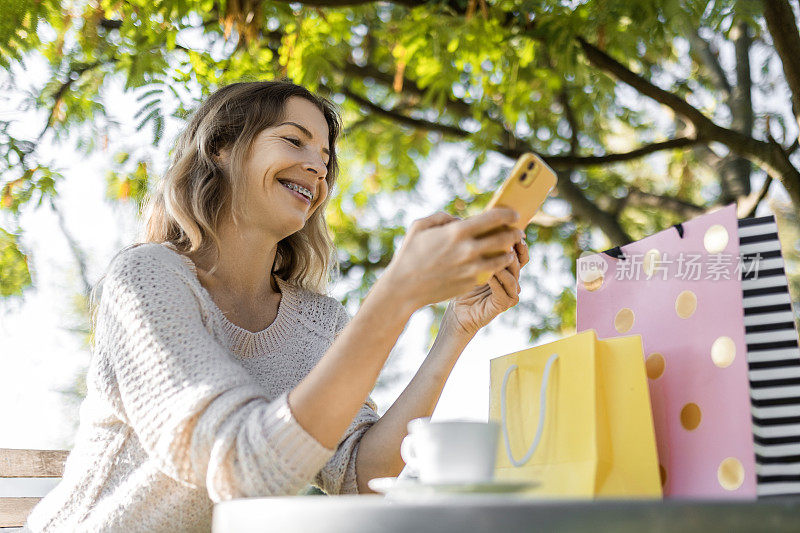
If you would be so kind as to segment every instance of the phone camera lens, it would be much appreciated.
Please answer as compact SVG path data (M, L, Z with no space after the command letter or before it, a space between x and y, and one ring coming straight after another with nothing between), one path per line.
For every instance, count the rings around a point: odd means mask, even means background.
M520 180L520 181L524 183L526 181L527 177L527 172L525 172L521 175Z
M528 170L532 169L534 166L535 164L532 160L527 166Z

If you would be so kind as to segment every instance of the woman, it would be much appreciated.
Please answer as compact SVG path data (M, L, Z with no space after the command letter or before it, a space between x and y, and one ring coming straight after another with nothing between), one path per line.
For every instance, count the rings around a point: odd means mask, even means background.
M145 242L122 251L110 264L97 314L95 345L88 375L88 393L80 411L80 428L61 483L34 510L26 526L35 531L209 531L213 503L231 498L293 494L311 481L330 493L366 492L369 478L397 475L403 467L398 448L410 419L431 414L454 363L476 331L519 300L519 269L529 258L519 230L502 229L517 218L513 210L497 209L463 221L441 213L413 222L405 241L352 320L339 302L324 295L333 248L323 214L337 175L336 144L340 120L329 103L286 81L232 84L217 91L198 109L180 138L169 170L149 210ZM451 298L436 341L413 380L382 418L368 396L390 351L413 312L424 306Z

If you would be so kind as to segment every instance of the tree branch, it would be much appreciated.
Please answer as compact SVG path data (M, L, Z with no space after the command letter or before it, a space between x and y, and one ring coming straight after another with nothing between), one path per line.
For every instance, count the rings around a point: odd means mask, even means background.
M615 246L624 245L633 240L621 226L616 216L602 209L586 196L583 190L571 180L573 172L561 171L557 173L558 179L556 188L559 196L568 202L576 216L586 221L597 225Z
M52 126L56 111L64 96L70 89L73 84L85 73L100 66L105 63L99 60L89 64L82 65L70 70L67 76L67 80L60 85L53 97L54 102L49 111L47 120L44 127L37 138L37 144ZM117 60L113 59L109 62L114 62Z
M736 62L736 85L728 95L727 102L732 118L730 126L733 130L740 132L748 136L752 136L754 116L752 101L752 89L751 66L749 54L752 44L752 36L749 26L742 21L731 31L734 43ZM748 196L751 192L751 162L743 157L733 157L729 165L728 172L722 176L723 189L727 191L728 198L722 199L726 203L733 199L737 199Z
M627 196L623 199L625 205L637 207L643 207L659 209L665 209L676 213L687 219L703 214L708 211L707 207L697 205L687 201L671 196L646 192L634 187L629 187Z
M345 75L362 79L367 78L371 78L387 87L392 87L394 82L395 74L385 72L370 64L362 66L351 62L346 62L343 69ZM449 94L446 107L462 117L473 117L473 110L470 104ZM403 92L412 94L418 97L424 96L424 90L417 85L416 81L404 76L402 79Z
M640 93L664 105L693 124L697 130L706 129L713 124L704 114L680 97L655 85L640 75L635 73L607 54L581 37L577 37L577 40L589 63L609 74L617 80L629 85Z
M104 18L97 24L108 31L121 28L123 24L123 21L118 19L108 19Z
M360 106L369 110L373 113L390 119L396 122L410 127L440 132L447 135L464 138L472 134L471 133L458 127L410 117L394 110L384 108L359 95L346 87L342 87L341 92Z
M344 69L346 75L362 78L370 78L382 84L386 87L393 87L396 75L385 72L370 64L363 66L357 65L351 62L346 62ZM474 116L473 105L448 93L445 112L451 112L459 117L472 119ZM514 136L501 121L491 116L488 110L483 112L485 118L499 127L502 132L502 144L513 148L515 140ZM403 93L409 93L421 99L425 94L424 90L417 85L416 81L403 76L402 81Z
M695 128L698 140L702 142L716 141L725 145L733 152L744 156L760 165L775 179L781 182L795 205L800 205L800 173L790 161L782 147L776 143L761 141L743 133L719 126L683 99L656 86L641 76L631 71L601 50L578 37L579 43L591 64L609 74L616 79L629 85L641 93L668 107L692 123Z
M379 0L305 0L298 2L304 5L320 7L347 7L378 3ZM463 6L456 0L445 0L442 2L438 2L433 5L440 5L448 7L458 14L463 16L466 12L466 2ZM427 4L429 0L388 0L391 4L401 5L409 8L413 8ZM276 2L289 4L294 3L299 3L294 0L276 0Z
M67 228L64 216L62 212L53 199L51 198L49 203L58 220L60 229L66 240L76 262L78 267L78 272L82 287L82 292L87 302L90 295L92 288L88 278L88 270L85 255L79 244Z
M752 81L750 74L750 63L749 56L752 40L748 26L744 23L739 23L732 33L736 59L735 71L737 80L735 86L731 86L719 60L718 53L707 40L703 39L696 30L689 37L692 51L698 58L698 63L706 67L712 82L723 95L732 117L731 128L748 135L752 135L753 115L751 96ZM721 187L721 203L726 204L733 200L742 198L750 194L750 161L732 153L723 159L719 158L709 165L718 174Z
M791 4L786 0L763 0L764 16L768 30L772 37L773 43L783 66L784 75L791 92L791 98L796 119L800 125L800 35L798 31L797 24Z
M595 221L614 244L624 244L631 241L630 236L623 230L614 216L602 210L588 199L578 187L571 182L569 173L563 172L559 175L558 186L559 194L570 203L577 214L585 219ZM459 128L419 119L415 119L378 105L345 87L341 90L348 98L375 114L389 118L394 121L411 127L436 131L461 138L468 137L470 133ZM505 146L497 146L495 150L513 159L524 153L534 151L523 140L515 139L516 148ZM597 158L592 156L591 161L596 162ZM580 160L572 155L572 160Z
M595 156L573 156L569 155L549 156L542 157L551 167L560 169L570 167L582 167L599 166L622 162L630 161L661 151L690 147L698 144L700 142L697 138L682 137L667 140L644 145L628 152L616 153L612 153Z
M578 186L572 182L573 168L566 168L558 174L557 189L559 195L569 202L576 214L585 220L594 222L606 235L613 244L618 246L629 243L632 239L622 227L616 213L610 213L602 209L590 200ZM568 98L567 90L563 88L558 97L564 112L564 117L570 127L570 155L574 157L579 147L579 131L576 119Z
M659 142L648 144L627 152L590 156L557 155L553 156L542 154L538 154L548 165L557 170L607 165L634 160L660 151L684 148L698 144L699 140L687 137L681 137ZM465 138L473 134L458 127L410 117L391 109L387 109L372 102L360 95L347 88L342 88L342 93L361 106L374 113L410 127L434 131L460 138ZM499 152L512 158L517 158L524 153L533 151L525 140L517 138L513 138L513 147L509 145L498 145L493 148Z
M799 147L800 149L800 137L799 135L794 141L785 151L787 156L791 156Z
M746 198L739 201L737 209L737 216L740 218L747 218L755 216L756 210L760 204L766 197L773 180L771 176L767 175L763 184L759 191L752 194Z
M700 36L695 30L690 35L690 41L691 47L699 57L702 62L707 68L713 82L720 90L729 95L732 89L725 72L720 63L716 52L711 48L711 44Z
M573 157L577 155L580 146L579 139L579 132L577 120L571 105L570 104L566 88L565 88L560 91L557 98L564 112L564 117L570 128L570 148L569 155Z

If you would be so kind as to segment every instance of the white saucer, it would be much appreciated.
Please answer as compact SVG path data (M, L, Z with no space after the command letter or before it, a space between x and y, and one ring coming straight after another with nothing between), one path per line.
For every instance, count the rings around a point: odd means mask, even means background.
M395 477L386 477L382 478L376 478L368 481L369 488L376 492L390 496L446 495L455 494L490 494L521 493L537 487L541 484L535 481L528 481L496 480L487 482L471 483L458 483L426 484L414 479L399 479Z

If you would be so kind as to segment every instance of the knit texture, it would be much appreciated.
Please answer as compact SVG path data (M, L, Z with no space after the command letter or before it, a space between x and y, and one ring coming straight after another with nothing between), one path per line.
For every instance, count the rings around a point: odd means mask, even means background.
M281 295L277 318L268 328L254 334L229 322L199 282L192 262L169 245L150 243L127 248L113 259L105 280L98 311L95 344L87 377L88 392L80 410L80 424L74 447L67 460L63 479L33 510L26 527L33 531L210 531L213 504L226 499L294 494L311 482L329 494L356 493L355 459L361 437L377 419L374 403L368 398L335 450L326 449L300 426L288 407L287 394L312 369L350 319L340 302L276 278Z

